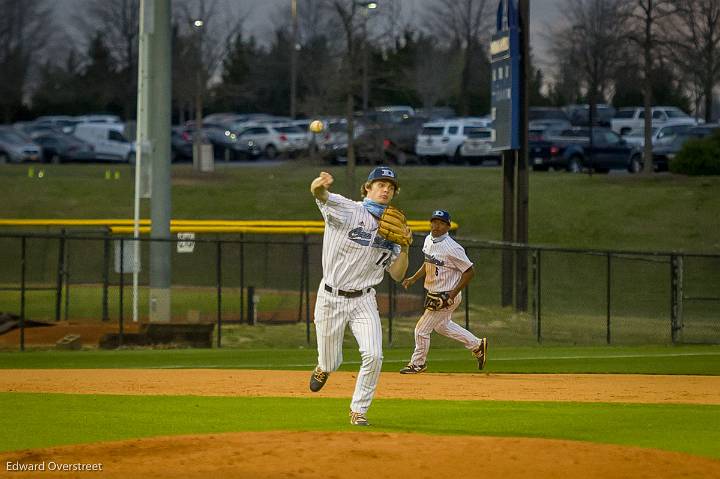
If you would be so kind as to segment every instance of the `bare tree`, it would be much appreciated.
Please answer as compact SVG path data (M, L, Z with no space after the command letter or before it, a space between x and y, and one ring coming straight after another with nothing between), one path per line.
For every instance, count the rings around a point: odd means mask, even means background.
M346 177L346 190L349 197L358 197L355 188L355 174L356 160L353 142L354 136L354 118L355 102L354 95L358 85L357 69L360 62L359 55L359 43L358 38L363 38L362 29L367 27L362 23L368 19L363 16L361 9L368 8L365 3L354 0L324 0L324 7L333 12L334 23L342 33L344 37L344 53L341 63L341 75L346 101L345 113L347 121L347 133L348 139Z
M627 0L565 0L561 5L562 21L553 33L550 51L557 61L567 69L573 67L577 69L577 76L585 88L590 106L590 119L596 118L596 106L599 100L605 100L612 81L612 75L623 56L624 48L627 42L628 23L630 16L629 7L631 6Z
M655 67L660 58L661 45L662 39L658 30L659 23L674 12L673 0L636 0L631 16L631 29L628 36L641 50L643 61L643 91L644 113L644 131L643 170L645 174L653 173L652 134L652 122L651 107L653 102L652 93L652 78Z
M446 50L439 49L434 45L432 37L421 38L415 61L414 69L405 73L408 79L408 83L414 85L417 92L423 104L423 108L430 108L436 106L437 102L446 94L446 85L450 83L451 79L451 60Z
M2 111L2 119L5 123L10 122L21 106L27 92L31 70L41 62L40 51L49 41L52 30L52 20L50 6L45 0L0 0L0 66L0 107Z
M461 70L458 87L459 113L463 115L467 114L469 110L468 94L473 80L473 73L476 69L476 60L478 55L485 55L484 45L488 44L493 20L493 7L497 4L488 0L434 0L429 7L425 17L425 22L430 32L438 38L445 46L458 49L461 56Z
M339 108L334 101L339 81L337 65L344 55L344 49L342 45L330 40L342 34L334 20L334 12L327 8L326 0L296 0L297 31L293 32L293 17L288 5L280 5L272 16L276 31L281 30L286 31L287 37L295 40L288 45L296 48L297 74L296 82L299 86L297 93L296 113L301 112L312 115Z
M219 0L178 0L173 13L176 30L176 43L187 56L182 59L184 76L175 80L186 85L176 87L176 93L194 91L194 102L187 98L178 98L174 101L180 106L194 104L195 118L199 132L202 127L202 118L204 101L207 96L209 84L217 80L216 74L223 60L233 46L235 40L242 32L245 23L250 14L250 10L242 9L233 11L226 2Z
M720 80L720 2L716 0L674 0L675 13L672 17L668 44L670 53L676 66L689 75L692 81L701 92L704 102L704 112L705 120L709 122L713 119L713 90Z

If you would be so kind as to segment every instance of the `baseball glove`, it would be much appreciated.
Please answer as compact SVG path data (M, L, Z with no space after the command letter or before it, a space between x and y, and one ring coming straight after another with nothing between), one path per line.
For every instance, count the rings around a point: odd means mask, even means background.
M378 234L384 238L392 242L402 246L409 246L412 242L412 235L408 234L409 230L405 216L402 211L395 207L391 206L387 206L382 216L379 221L378 230Z
M446 292L428 292L426 295L424 306L427 310L436 311L441 310L446 308L453 304L453 301L449 298L449 294Z

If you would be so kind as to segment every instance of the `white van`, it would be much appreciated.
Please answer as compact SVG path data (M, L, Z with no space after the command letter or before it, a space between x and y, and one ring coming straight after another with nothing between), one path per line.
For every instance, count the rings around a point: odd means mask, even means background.
M457 118L453 119L425 123L416 138L415 152L421 162L436 163L442 160L447 160L457 162L463 162L461 148L467 137L468 132L478 127L488 127L489 120L482 118Z
M135 159L135 146L124 135L124 127L122 124L108 123L80 123L75 128L73 134L79 138L91 144L94 148L96 160L124 161L130 163L134 163Z

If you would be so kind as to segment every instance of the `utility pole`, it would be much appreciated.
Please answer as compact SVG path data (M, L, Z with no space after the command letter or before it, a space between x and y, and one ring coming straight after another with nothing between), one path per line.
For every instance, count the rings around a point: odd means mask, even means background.
M193 143L193 169L204 171L207 165L203 163L207 160L203 156L204 152L202 147L204 143L203 128L203 107L204 79L202 64L203 32L204 21L200 18L192 21L192 26L194 30L195 44L195 108L195 119Z
M521 71L520 88L521 102L520 121L521 125L520 134L520 147L517 158L517 182L516 223L515 242L527 246L529 237L528 218L529 196L528 159L529 83L529 0L518 0L518 10L520 23L521 55ZM517 311L527 311L528 307L528 259L527 250L517 250L515 265L515 307Z
M290 118L295 119L297 112L297 87L298 65L298 51L300 46L298 42L298 27L297 4L297 0L291 0L292 28L291 66L290 104Z
M171 203L170 169L171 153L170 138L171 122L171 0L141 0L143 16L140 23L153 32L146 38L148 44L147 51L148 55L147 72L150 96L143 88L143 82L139 83L139 96L147 99L147 129L149 141L149 156L152 163L151 236L152 242L150 246L150 322L166 322L170 321L171 253L170 233Z

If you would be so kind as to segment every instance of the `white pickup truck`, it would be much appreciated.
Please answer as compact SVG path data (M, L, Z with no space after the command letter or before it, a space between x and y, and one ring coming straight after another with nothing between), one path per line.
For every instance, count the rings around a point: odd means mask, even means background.
M623 135L631 131L644 128L644 107L619 108L610 122L612 130L619 134ZM697 121L678 108L672 107L657 106L651 108L652 116L652 127L662 126L666 123L696 125Z

